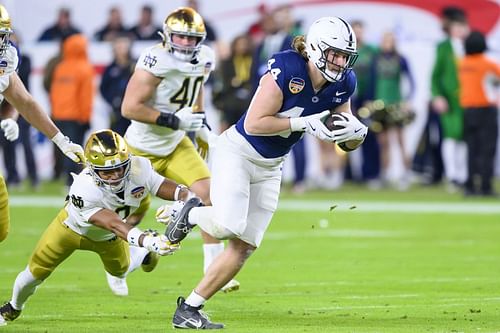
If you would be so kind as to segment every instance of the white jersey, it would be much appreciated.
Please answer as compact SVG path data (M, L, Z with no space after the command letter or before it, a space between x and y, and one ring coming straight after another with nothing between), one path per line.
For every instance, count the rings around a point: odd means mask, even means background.
M0 104L3 100L3 93L8 87L10 83L10 75L15 72L18 66L19 59L17 50L11 43L5 54L0 60Z
M136 69L145 70L162 79L148 105L163 113L173 113L184 107L192 106L196 100L201 87L208 78L210 73L215 67L215 59L214 52L208 46L202 45L196 63L180 61L169 53L162 45L158 44L143 51L137 62ZM132 120L124 136L128 144L137 149L156 156L166 156L172 153L186 133L181 130L174 130L166 127L144 123Z
M65 209L69 215L63 223L77 233L90 239L96 241L104 241L114 238L115 234L109 231L91 224L88 220L96 213L103 209L107 209L117 212L122 219L133 213L140 205L141 200L145 198L149 193L155 195L164 180L165 179L154 171L149 160L142 157L132 156L131 161L129 179L126 183L123 195L123 199L102 186L97 185L88 168L86 168L79 174L74 179L69 191L69 199Z

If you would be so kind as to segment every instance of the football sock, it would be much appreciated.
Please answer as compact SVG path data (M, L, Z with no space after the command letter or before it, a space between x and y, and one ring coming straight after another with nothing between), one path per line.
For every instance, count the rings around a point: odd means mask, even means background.
M130 262L129 267L124 277L139 267L142 263L144 259L149 252L148 250L142 247L131 246L129 247L130 251Z
M199 295L193 290L186 300L185 303L193 307L198 307L205 303L206 299Z
M32 295L36 290L37 286L43 282L43 281L35 279L35 278L30 271L27 265L26 269L20 272L17 277L14 284L12 298L10 303L14 309L18 310L22 310L26 301L27 301L28 297Z
M224 243L219 243L203 244L204 260L204 273L206 272L208 268L216 257L221 253L224 251Z
M9 216L8 195L7 188L3 177L0 174L0 242L4 240L7 236L9 229L9 222L10 218Z

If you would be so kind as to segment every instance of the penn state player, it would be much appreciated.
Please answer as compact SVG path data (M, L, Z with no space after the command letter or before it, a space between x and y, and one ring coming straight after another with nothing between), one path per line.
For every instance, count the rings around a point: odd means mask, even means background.
M201 158L191 140L186 136L186 132L196 131L198 146L207 148L211 134L204 124L203 101L203 86L215 64L214 52L207 46L202 44L207 34L202 17L193 9L181 6L166 17L163 27L163 43L155 45L144 50L138 59L135 71L128 84L122 106L122 115L132 121L125 134L125 138L133 154L148 158L157 172L166 177L188 186L206 205L210 205L210 173L205 161ZM224 244L218 240L203 232L204 271L224 249ZM233 280L221 288L226 291L239 289L239 283Z
M38 104L28 92L16 72L19 60L16 47L10 42L9 38L13 31L11 27L11 19L5 7L0 4L0 104L5 97L12 107L6 119L1 120L0 127L2 129L7 140L12 141L16 140L19 134L19 127L14 119L16 115L15 109L32 125L52 140L65 155L74 161L80 163L84 162L83 151L81 146L70 142L68 138L64 136ZM0 173L0 242L6 238L9 230L10 220L8 202L8 195L6 185L3 177Z
M142 215L144 202L150 193L166 200L185 200L193 195L187 188L161 176L154 171L149 160L142 157L131 156L123 138L111 130L102 130L91 134L85 146L85 156L87 160L87 167L75 178L70 188L66 203L41 237L29 260L28 266L18 275L15 281L11 300L0 308L0 325L16 319L20 314L27 300L35 291L37 287L66 259L76 250L85 250L97 253L100 257L107 272L114 276L122 276L140 266L145 253L153 252L159 255L167 255L173 253L179 246L170 244L164 235L160 236L152 231L143 231L129 223L129 219L137 215Z
M280 188L283 161L294 145L305 132L327 142L344 142L351 148L355 148L366 136L367 128L350 112L350 97L355 89L356 79L351 69L356 59L356 37L350 25L339 17L325 17L313 22L306 37L300 36L294 40L293 50L277 53L268 61L268 71L262 78L247 112L236 125L224 132L217 142L214 157L211 197L214 207L199 207L199 199L192 198L186 204L176 203L159 219L169 223L165 234L172 243L180 242L195 224L218 239L229 239L229 245L210 267L203 278L186 300L182 296L177 299L177 309L173 317L173 326L177 328L204 329L223 329L223 324L213 323L200 310L205 302L223 285L237 274L246 260L260 244L277 206ZM331 110L342 113L346 120L336 122L342 129L331 131L324 126L323 120Z

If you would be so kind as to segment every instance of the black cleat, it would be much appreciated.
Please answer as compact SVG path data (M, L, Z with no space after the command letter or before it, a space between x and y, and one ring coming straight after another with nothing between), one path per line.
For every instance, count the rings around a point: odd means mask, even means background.
M203 305L197 307L193 307L185 303L185 299L182 297L177 298L177 308L175 313L173 317L172 323L174 328L191 329L223 329L225 324L217 323L212 323L209 319L207 315L202 311Z
M13 308L9 301L0 307L0 315L4 320L5 321L13 321L19 317L21 313L21 310L17 310ZM0 317L0 322L2 321Z
M165 231L165 235L172 244L176 244L180 242L187 236L194 226L188 222L188 216L189 212L192 208L202 206L201 198L193 197L186 202L180 211L172 215L172 220L167 226Z

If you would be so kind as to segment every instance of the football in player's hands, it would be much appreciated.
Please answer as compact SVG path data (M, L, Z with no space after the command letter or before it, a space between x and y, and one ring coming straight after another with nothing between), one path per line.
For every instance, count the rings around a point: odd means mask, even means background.
M341 129L345 127L343 126L334 124L335 121L340 120L348 120L347 118L338 113L332 113L331 115L326 118L325 117L324 123L327 128L331 131Z
M345 128L345 126L335 124L335 121L340 120L348 121L348 118L339 113L332 113L331 115L327 117L324 121L325 127L327 127L330 131L337 130ZM348 152L352 151L356 149L360 146L363 141L357 140L351 140L345 142L337 143L338 147L342 149L344 152Z

